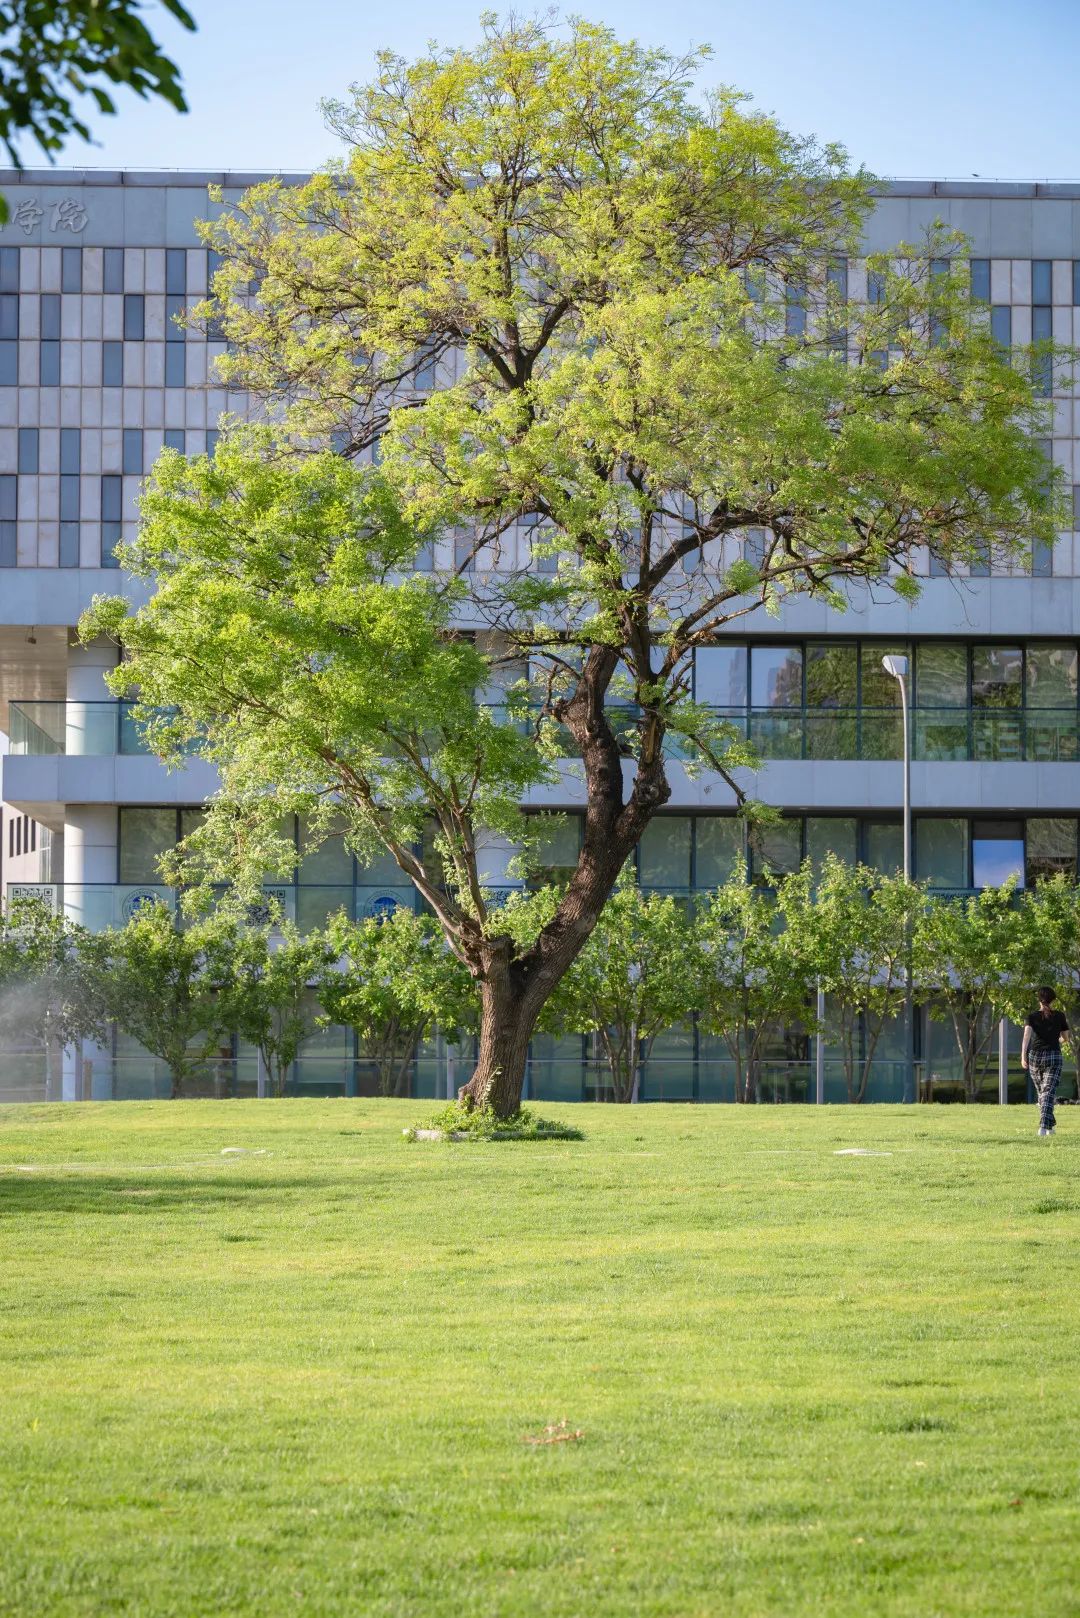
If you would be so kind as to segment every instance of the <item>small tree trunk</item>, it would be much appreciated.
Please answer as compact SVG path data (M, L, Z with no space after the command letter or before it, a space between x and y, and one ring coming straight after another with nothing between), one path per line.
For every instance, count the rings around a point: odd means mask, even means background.
M529 1044L538 1013L519 991L505 954L489 958L485 977L481 982L481 1019L476 1066L470 1080L459 1092L459 1099L468 1107L489 1107L500 1118L512 1116L520 1107Z

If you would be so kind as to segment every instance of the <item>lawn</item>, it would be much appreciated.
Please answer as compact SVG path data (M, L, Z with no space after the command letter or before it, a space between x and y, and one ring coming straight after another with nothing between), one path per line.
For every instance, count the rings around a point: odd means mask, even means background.
M419 1618L693 1618L704 1614L882 1618L1080 1614L1080 1407L1074 1389L1080 1315L1080 1109L1064 1108L1054 1140L1037 1140L1033 1108L571 1107L562 1112L588 1132L583 1143L406 1144L401 1128L425 1112L422 1103L303 1100L0 1108L0 1614L193 1618L415 1615ZM526 1444L564 1419L577 1441Z

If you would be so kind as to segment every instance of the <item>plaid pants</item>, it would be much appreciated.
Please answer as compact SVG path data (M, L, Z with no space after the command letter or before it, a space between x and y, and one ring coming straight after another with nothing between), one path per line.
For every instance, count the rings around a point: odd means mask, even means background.
M1062 1071L1062 1056L1060 1050L1035 1049L1032 1045L1028 1052L1029 1073L1037 1091L1040 1113L1040 1128L1051 1129L1055 1127L1054 1102Z

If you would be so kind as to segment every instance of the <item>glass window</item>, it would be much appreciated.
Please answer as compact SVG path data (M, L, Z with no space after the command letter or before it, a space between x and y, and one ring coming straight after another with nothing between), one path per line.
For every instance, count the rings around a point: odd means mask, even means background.
M803 655L800 647L777 647L758 645L751 648L751 701L753 707L766 708L799 707L802 701L802 673Z
M0 568L14 568L17 564L17 525L15 521L6 519L0 519Z
M186 434L183 428L167 428L164 433L164 447L178 451L182 454L186 453Z
M1039 397L1050 397L1052 390L1052 359L1049 353L1036 353L1032 359L1032 379L1034 390ZM1035 307L1032 311L1032 343L1048 343L1052 341L1052 309L1048 307Z
M990 259L971 259L970 264L970 290L972 298L984 303L990 303Z
M563 883L569 880L577 864L580 848L580 817L576 815L562 816L539 814L530 818L530 829L536 838L533 855L534 865L533 881L539 886L552 882Z
M78 474L81 468L81 433L79 428L62 428L60 434L60 470L62 474Z
M20 270L19 249L15 247L1 247L0 252L0 292L9 293L18 293L20 284Z
M1074 305L1080 305L1080 261L1073 261L1073 293L1072 300Z
M61 272L61 287L63 293L80 293L82 289L82 250L78 247L64 247L62 251Z
M177 839L177 815L174 809L120 807L120 841L119 880L123 883L160 883L162 879L158 867L158 860L175 846Z
M791 282L786 289L785 322L785 334L800 336L805 333L807 322L806 287L803 282Z
M59 566L63 568L73 568L80 565L79 525L77 521L67 520L59 524ZM60 497L63 499L63 490Z
M694 882L697 889L708 889L720 886L736 872L743 868L744 852L743 822L733 815L711 815L695 817L695 861Z
M1072 484L1072 527L1074 531L1080 531L1080 484Z
M737 645L723 645L698 648L695 653L695 700L701 703L723 708L744 708L747 695L747 647Z
M914 831L917 876L928 881L931 888L964 890L969 887L967 850L968 826L967 820L925 817L915 822Z
M81 480L78 475L62 475L59 480L60 486L59 510L61 522L77 522L80 514L79 501Z
M763 567L765 559L765 530L761 528L751 528L746 531L744 539L744 559L754 567L759 570Z
M124 428L123 439L122 470L125 475L141 475L143 471L143 431L138 428Z
M26 474L37 474L39 470L39 429L35 427L24 427L19 429L18 440L18 472Z
M854 707L857 700L858 676L858 649L855 644L833 643L810 643L806 649L806 706L811 707Z
M1027 648L1025 664L1026 684L1026 702L1029 707L1048 708L1075 708L1077 700L1078 680L1078 656L1076 645L1034 645Z
M299 882L310 884L351 885L353 881L353 861L344 839L344 825L342 821L318 847L301 853ZM305 849L308 834L306 826L302 820L300 834L300 849Z
M60 386L60 344L57 340L41 341L39 348L39 386Z
M691 821L689 817L661 815L654 819L646 828L638 845L639 881L643 887L677 888L681 889L690 887Z
M966 708L968 704L968 682L967 649L962 645L944 643L920 645L916 651L916 701L919 707L953 707Z
M798 870L802 856L802 821L797 818L789 818L773 824L756 829L751 841L751 858L754 875L759 878L768 870L777 876Z
M853 818L840 817L808 816L806 822L806 852L816 869L820 868L827 854L834 854L849 865L855 865L858 859L857 838L857 821Z
M0 475L0 519L7 521L14 521L17 516L17 498L18 488L16 475L8 473Z
M394 886L412 889L409 880L397 865L392 855L385 849L374 854L368 864L362 864L358 859L356 880L363 885L374 886Z
M975 645L972 650L972 703L974 707L1015 709L1021 705L1023 656L1021 648L989 645Z
M1011 305L993 305L991 309L990 329L994 341L1004 349L1011 348L1012 336Z
M1075 881L1077 865L1077 823L1075 819L1032 817L1026 823L1025 885L1033 886L1039 881L1061 873Z
M182 323L185 307L185 298L171 295L166 297L165 306L165 337L167 342L184 342L186 335L186 329Z
M183 343L168 342L165 351L165 387L170 388L183 388L186 382L186 350Z
M827 270L827 293L830 300L828 342L830 347L846 355L847 333L843 320L843 309L848 297L848 265L845 257L831 260Z
M205 434L206 450L207 456L214 456L220 436L220 431L217 429L207 429Z
M17 339L19 335L19 297L14 294L0 294L0 339L11 340Z
M101 477L101 515L103 521L121 522L122 514L122 481L120 475L110 474Z
M45 293L40 295L40 338L51 340L59 340L61 333L61 311L60 294Z
M123 385L123 343L117 340L110 340L102 343L102 385L106 387L119 387Z
M123 335L125 340L140 341L144 339L145 321L145 309L144 296L140 294L125 294L123 309Z
M1034 260L1031 265L1032 287L1032 305L1050 305L1052 301L1052 265L1050 260Z
M16 386L18 381L18 344L13 340L0 340L0 386Z
M166 293L170 295L182 294L186 293L186 249L166 249Z
M103 291L108 294L122 294L124 290L124 250L120 248L105 248L103 256Z
M878 270L870 270L867 277L867 286L868 302L872 305L878 305L885 302L886 294L886 277L885 272Z
M900 821L887 821L871 820L863 823L864 862L874 870L888 876L902 871L904 866L902 825Z
M1022 887L1025 875L1024 830L1022 821L974 821L972 829L972 852L973 880L975 888L1000 887L1011 877L1015 876Z

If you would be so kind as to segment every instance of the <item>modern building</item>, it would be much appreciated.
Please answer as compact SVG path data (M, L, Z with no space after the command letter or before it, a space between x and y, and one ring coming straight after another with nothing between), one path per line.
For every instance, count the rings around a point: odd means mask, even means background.
M214 773L200 760L171 775L143 751L126 708L112 699L101 678L114 659L110 647L76 645L74 626L95 593L137 589L116 570L112 547L133 529L135 494L163 444L194 454L213 447L222 413L244 414L246 400L215 385L214 361L224 345L174 319L205 291L211 266L194 224L210 214L209 183L233 200L261 175L46 170L0 173L11 216L0 232L0 728L8 739L2 763L2 882L7 895L37 891L92 928L121 923L148 894L163 893L156 866L214 788ZM926 578L916 607L860 589L846 614L799 598L699 657L696 696L742 716L767 761L753 789L786 816L754 859L782 869L826 848L885 867L899 865L901 772L896 684L880 667L883 653L906 652L912 664L914 871L942 890L963 890L1077 867L1080 808L1080 499L1070 528L1022 567L998 574L984 566ZM972 290L991 305L993 329L1003 343L1080 343L1080 185L969 181L894 182L883 189L866 235L866 252L917 239L938 219L972 240ZM638 851L641 882L680 893L709 887L729 872L740 835L718 785L690 780L673 765L674 797ZM345 904L361 914L413 899L392 865L359 870L344 849L327 844L276 891L303 926ZM657 1042L644 1084L645 1096L709 1100L731 1092L722 1056L687 1028ZM317 1035L295 1073L298 1088L329 1091L363 1087L365 1070L346 1030ZM93 1051L90 1072L65 1071L65 1096L149 1093L151 1063L120 1048ZM581 1041L536 1041L532 1093L566 1098L588 1094L593 1074ZM1055 400L1051 453L1076 493L1080 472L1074 400L1065 390ZM770 1094L799 1100L807 1091L810 1053L796 1041L778 1051ZM916 1052L923 1081L946 1089L951 1071L946 1030L921 1028ZM876 1094L899 1099L905 1082L899 1038L877 1063ZM416 1080L429 1094L442 1085L441 1054L428 1051ZM845 267L849 297L867 297L866 265L855 258ZM573 816L560 831L553 864L573 855ZM574 809L549 790L535 807ZM254 1068L240 1053L243 1083Z

